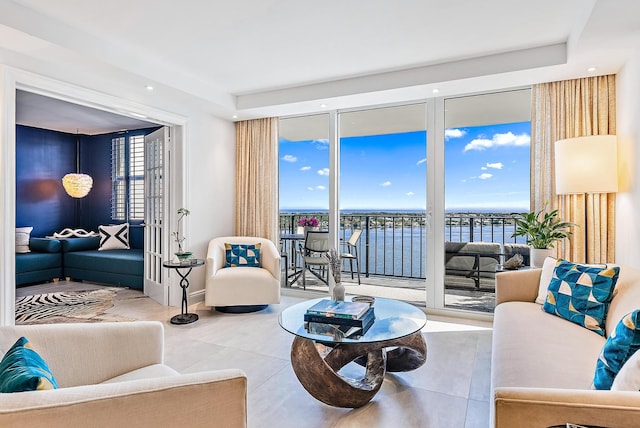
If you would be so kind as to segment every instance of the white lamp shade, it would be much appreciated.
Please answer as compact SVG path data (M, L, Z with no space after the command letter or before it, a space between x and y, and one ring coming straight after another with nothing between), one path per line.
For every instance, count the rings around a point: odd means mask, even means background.
M592 136L580 137L556 141L555 146L555 180L557 194L607 193L618 192L617 161L617 140L615 135L598 135Z
M65 175L62 179L62 183L65 190L71 197L78 198L82 198L86 196L92 188L93 181L91 176L84 174L70 173Z

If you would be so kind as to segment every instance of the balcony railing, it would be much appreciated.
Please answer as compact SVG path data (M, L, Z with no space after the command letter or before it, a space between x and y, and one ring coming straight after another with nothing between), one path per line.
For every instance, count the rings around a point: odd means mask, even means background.
M410 213L369 213L365 214L344 214L340 216L340 238L346 242L355 228L363 229L363 233L358 243L358 251L362 275L366 276L375 275L416 279L424 279L427 275L425 270L427 230L426 218L424 214ZM445 217L445 241L459 242L526 243L522 237L512 238L515 226L514 215L500 213L448 213ZM328 213L280 213L280 233L296 233L298 220L303 217L316 217L319 221L321 229L328 229Z

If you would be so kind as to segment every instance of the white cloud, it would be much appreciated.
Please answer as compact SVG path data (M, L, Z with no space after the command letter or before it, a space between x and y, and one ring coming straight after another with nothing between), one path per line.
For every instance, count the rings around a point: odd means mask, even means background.
M457 129L453 128L454 129L446 129L445 132L445 137L446 139L451 138L459 138L465 135L466 135L466 131L461 129Z
M316 189L319 190L325 190L326 188L326 187L322 185L320 185L316 186Z
M311 169L311 167L309 166L304 166L300 168L300 171L306 171Z
M284 161L293 163L297 161L297 157L296 157L292 155L284 155L282 158Z
M427 159L425 158L420 160L415 164L418 165L428 162L427 161Z
M504 165L500 162L496 162L494 163L487 163L486 166L487 168L502 169Z
M313 191L314 190L313 187L307 187L308 192L309 191Z
M526 134L515 135L511 131L503 134L494 134L493 139L479 138L473 140L464 147L464 152L471 150L484 150L488 148L508 146L526 146L530 145L530 136Z
M317 171L318 174L322 176L328 176L329 174L329 168L324 168L322 169Z
M385 187L391 186L392 183L390 181L386 181L382 183L379 185Z
M411 197L414 196L414 192L409 191L409 192L406 193L406 197L407 196Z
M312 141L312 143L317 150L327 150L329 147L329 140L327 139L317 139Z
M484 166L479 169L483 170L487 170L487 167Z
M485 180L490 178L494 175L493 174L487 173L483 173L478 176L479 179Z

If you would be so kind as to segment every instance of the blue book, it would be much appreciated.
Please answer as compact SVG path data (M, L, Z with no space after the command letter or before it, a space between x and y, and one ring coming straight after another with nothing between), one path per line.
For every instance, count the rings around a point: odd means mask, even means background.
M307 322L328 324L346 326L350 326L363 328L365 326L369 323L372 323L375 318L374 308L370 307L360 318L356 319L336 317L326 317L321 315L311 314L308 313L304 315L304 321Z
M306 313L310 315L318 315L326 317L331 317L351 319L359 319L370 307L369 303L359 302L337 301L328 299L324 299L311 306L313 307L308 308Z

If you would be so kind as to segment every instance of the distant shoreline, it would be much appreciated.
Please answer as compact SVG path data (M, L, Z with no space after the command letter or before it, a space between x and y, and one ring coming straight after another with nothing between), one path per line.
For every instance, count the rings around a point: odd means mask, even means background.
M530 210L526 208L514 208L510 209L500 208L468 209L463 208L459 209L453 209L445 210L445 214L507 214L528 212ZM426 210L414 209L344 209L339 212L343 215L354 214L426 214ZM328 214L328 210L324 209L283 209L279 211L281 215L290 214Z

